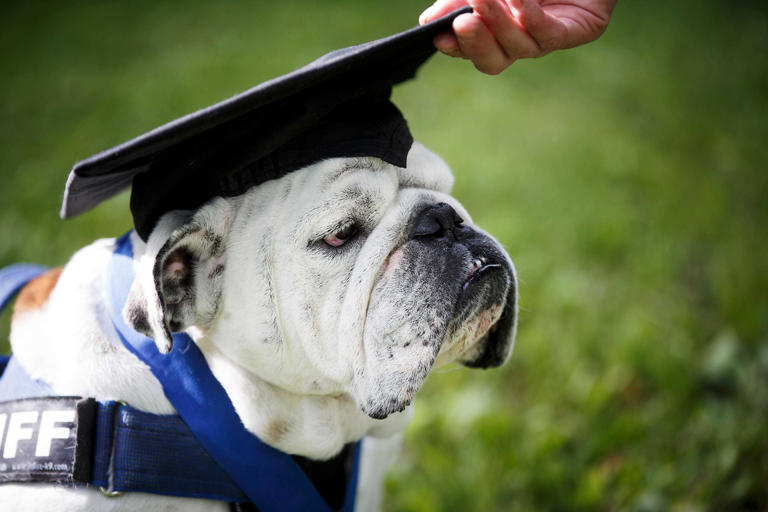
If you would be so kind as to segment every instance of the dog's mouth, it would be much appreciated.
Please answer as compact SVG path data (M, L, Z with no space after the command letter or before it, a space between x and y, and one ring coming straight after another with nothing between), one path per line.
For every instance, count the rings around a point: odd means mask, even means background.
M490 306L495 302L503 301L511 278L511 270L487 255L480 254L471 256L466 272L457 306L456 312L460 313L470 305L479 301L486 306Z
M448 338L450 342L446 347L445 354L441 354L443 360L456 358L464 365L474 368L487 368L501 365L506 359L515 320L515 302L516 298L513 269L484 255L476 255L471 258L456 307Z
M462 286L462 290L467 290L473 281L480 279L483 274L493 269L502 269L501 265L497 263L489 263L487 258L484 256L478 256L473 259L467 273L466 278Z

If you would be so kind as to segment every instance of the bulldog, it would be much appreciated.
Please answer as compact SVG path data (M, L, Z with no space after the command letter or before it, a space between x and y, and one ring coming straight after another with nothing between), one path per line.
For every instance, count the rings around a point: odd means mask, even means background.
M412 401L432 369L455 361L471 368L497 367L507 360L513 348L517 311L517 289L514 265L498 241L475 225L463 206L449 194L454 178L442 159L419 144L413 144L404 169L375 158L331 158L252 188L237 197L212 199L196 211L171 211L162 217L145 243L133 233L135 278L122 317L136 330L153 339L163 354L173 348L171 333L184 331L191 336L228 395L246 429L279 451L313 460L329 460L348 443L363 439L356 510L379 509L384 476L412 412ZM51 271L27 285L17 300L10 330L13 355L31 377L46 382L56 394L118 401L157 415L176 412L150 370L120 343L105 307L105 278L115 239L98 241L76 253L63 269ZM227 510L226 503L131 492L113 499L94 489L41 484L0 484L2 510L116 511L121 510Z

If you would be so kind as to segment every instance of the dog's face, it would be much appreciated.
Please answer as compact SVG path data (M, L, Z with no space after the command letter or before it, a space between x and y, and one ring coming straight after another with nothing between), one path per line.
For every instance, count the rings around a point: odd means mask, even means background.
M516 319L516 279L512 263L497 241L475 226L462 206L448 194L453 180L448 167L435 155L416 143L409 155L406 170L372 158L330 159L254 188L234 199L216 199L191 216L176 214L163 219L149 239L145 266L152 279L137 280L124 313L135 328L153 337L162 351L170 350L170 332L189 328L247 371L276 386L297 394L351 395L365 414L378 419L406 408L434 365L457 361L474 368L503 365L512 350Z

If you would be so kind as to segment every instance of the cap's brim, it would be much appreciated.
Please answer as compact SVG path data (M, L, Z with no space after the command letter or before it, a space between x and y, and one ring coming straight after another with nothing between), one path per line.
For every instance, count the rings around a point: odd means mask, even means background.
M135 175L148 170L164 151L192 137L240 117L249 112L350 72L364 67L370 73L370 63L376 63L376 71L395 84L411 78L417 67L435 51L430 41L440 32L450 28L453 19L463 13L471 12L471 8L466 7L427 24L385 38L332 52L295 71L260 84L238 95L165 124L133 139L92 156L75 164L69 175L60 214L62 218L70 218L86 211L130 186ZM395 66L404 54L419 64L404 72Z

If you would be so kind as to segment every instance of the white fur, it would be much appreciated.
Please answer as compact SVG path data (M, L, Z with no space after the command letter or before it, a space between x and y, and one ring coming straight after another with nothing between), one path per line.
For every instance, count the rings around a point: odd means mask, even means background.
M383 394L409 400L424 378L410 383L407 393L390 376L407 375L430 357L420 345L399 350L390 362L373 357L380 350L382 330L390 330L387 343L415 337L415 326L366 325L386 316L372 317L370 298L379 283L401 264L397 254L414 211L426 202L448 202L470 224L470 217L457 201L447 195L453 182L449 168L437 156L415 143L405 171L376 159L331 159L253 188L237 198L216 199L196 212L177 212L164 216L145 244L133 234L135 279L124 315L135 307L147 312L150 328L162 352L171 348L166 319L156 287L157 269L174 247L184 247L200 260L194 268L194 304L180 304L177 314L229 395L246 428L279 450L320 460L333 456L347 443L365 437L357 503L361 511L379 508L382 479L411 415L410 407L377 420L367 415L360 407ZM14 355L31 376L47 381L56 393L124 401L147 412L167 414L175 412L147 367L121 346L105 308L105 279L115 240L100 240L76 253L67 265L47 302L38 310L21 313L12 325L11 341ZM1 510L215 510L216 504L206 500L184 499L136 493L108 499L93 489L72 489L46 485L1 485L0 494ZM316 243L355 214L366 230L366 238L356 248L331 257ZM468 326L456 340L445 340L440 363L452 361L471 351L481 332L468 337ZM190 224L198 229L174 242L174 237ZM224 248L218 253L210 235L219 236ZM176 261L165 268L170 276L181 269ZM487 321L496 321L500 312L493 312Z

